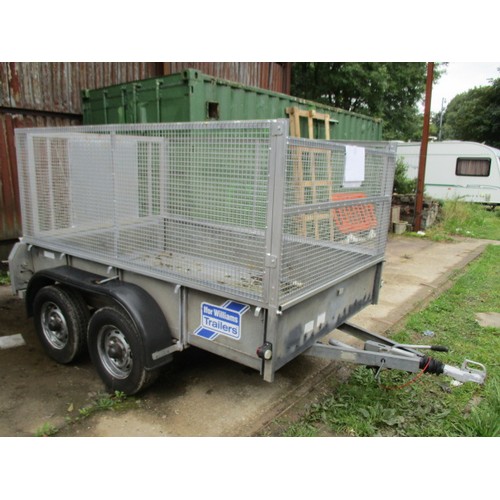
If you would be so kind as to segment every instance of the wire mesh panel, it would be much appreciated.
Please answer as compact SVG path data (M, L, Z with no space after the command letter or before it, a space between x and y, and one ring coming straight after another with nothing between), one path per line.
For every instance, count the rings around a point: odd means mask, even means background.
M16 130L25 240L74 255L143 272L176 282L201 285L256 300L262 299L265 256L265 233L268 205L271 121L99 126L50 129L24 129Z
M314 140L286 138L287 120L263 120L259 121L94 126L50 129L20 129L16 131L24 237L26 242L105 264L135 271L177 283L209 290L245 301L276 307L292 298L305 296L332 282L381 259L386 244L393 174L393 158L384 151Z
M348 275L380 259L384 253L388 230L393 174L393 158L388 152L349 145L338 145L323 141L314 141L289 138L287 150L283 232L281 259L280 301L284 302L296 296L303 295L324 285Z

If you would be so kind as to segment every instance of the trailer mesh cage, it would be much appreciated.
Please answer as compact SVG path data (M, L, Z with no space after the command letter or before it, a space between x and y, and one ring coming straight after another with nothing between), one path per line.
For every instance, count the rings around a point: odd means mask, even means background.
M59 252L218 294L257 305L284 304L303 298L382 259L387 239L395 156L389 151L288 137L288 120L87 126L64 128L17 129L16 134L24 242Z

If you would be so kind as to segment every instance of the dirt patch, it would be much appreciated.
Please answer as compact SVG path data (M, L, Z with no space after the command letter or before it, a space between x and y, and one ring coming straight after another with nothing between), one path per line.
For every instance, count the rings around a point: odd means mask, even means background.
M32 320L26 317L23 301L12 295L10 287L0 285L0 336L5 337L18 334L22 335L26 345L0 350L0 384L2 388L2 396L0 400L0 436L33 436L40 427L49 421L56 426L63 425L66 417L71 415L67 408L78 408L90 403L94 394L103 388L88 358L79 361L78 365L61 365L49 359L43 351L37 339Z
M311 406L322 401L334 391L336 386L347 382L354 368L353 365L333 362L328 369L328 376L326 370L317 377L317 379L302 391L297 393L294 398L290 400L288 405L276 410L272 418L268 418L266 422L262 422L258 431L253 436L266 437L279 437L294 423L300 420L307 413ZM317 435L320 437L329 437L334 436L327 427L319 428Z

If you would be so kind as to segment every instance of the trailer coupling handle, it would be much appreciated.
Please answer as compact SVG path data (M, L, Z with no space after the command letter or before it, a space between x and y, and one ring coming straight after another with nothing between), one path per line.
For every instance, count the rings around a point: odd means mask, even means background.
M483 364L467 359L465 360L460 368L445 364L440 361L430 357L423 356L420 358L419 367L424 370L424 372L437 375L444 374L462 383L467 382L472 382L480 384L484 383L487 373L486 368Z
M474 382L479 384L483 384L485 380L487 372L486 368L483 364L467 359L462 364L461 368L455 367L448 365L444 365L443 374L447 375L460 382ZM473 366L477 368L473 368Z

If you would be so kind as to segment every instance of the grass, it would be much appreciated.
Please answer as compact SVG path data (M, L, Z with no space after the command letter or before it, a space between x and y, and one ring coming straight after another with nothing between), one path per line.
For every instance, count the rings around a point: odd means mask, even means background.
M454 200L448 200L443 203L441 218L438 223L425 231L427 237L436 241L441 241L449 239L454 236L462 236L481 239L500 240L500 209L491 210L486 207L479 204L471 203L467 203L456 199Z
M465 357L486 364L488 375L484 385L469 383L457 386L446 376L424 375L415 382L400 388L412 380L415 375L397 371L382 371L379 380L375 379L373 370L363 366L353 370L348 383L342 384L334 380L329 381L330 395L310 407L298 421L279 423L279 434L285 436L398 436L429 437L452 436L500 436L500 368L498 360L500 349L500 329L490 327L481 327L475 319L477 312L500 312L500 291L498 265L500 261L500 246L489 245L481 257L455 278L455 284L423 310L410 316L404 328L391 337L399 342L447 345L451 351L447 353L436 352L434 357L450 365L460 365ZM432 340L422 334L427 330L434 332Z

